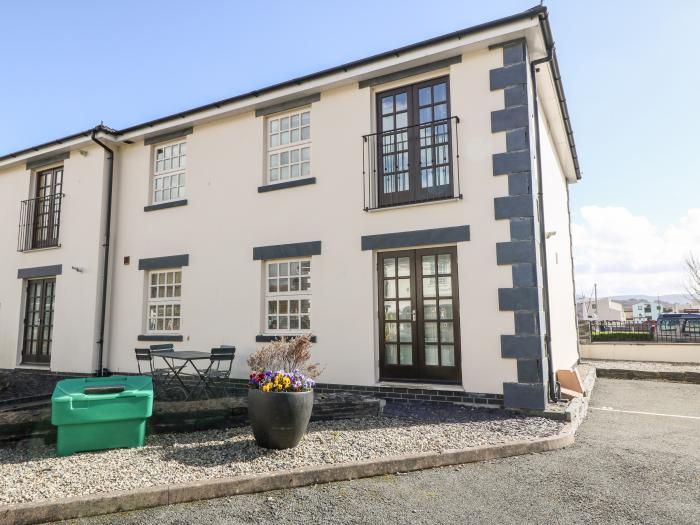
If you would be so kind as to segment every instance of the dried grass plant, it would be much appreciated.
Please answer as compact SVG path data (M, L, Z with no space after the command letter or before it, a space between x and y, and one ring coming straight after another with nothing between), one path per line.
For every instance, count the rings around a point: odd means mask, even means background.
M269 370L273 371L284 370L289 372L297 370L306 376L312 378L318 377L324 370L319 363L311 363L311 334L306 334L291 338L284 337L279 340L264 345L248 357L247 363L251 371L262 372Z

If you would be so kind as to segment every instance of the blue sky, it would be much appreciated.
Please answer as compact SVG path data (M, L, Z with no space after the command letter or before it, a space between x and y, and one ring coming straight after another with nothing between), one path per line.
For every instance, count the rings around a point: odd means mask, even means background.
M3 5L5 24L0 35L0 55L5 73L0 89L0 155L91 127L102 121L115 128L127 126L489 20L531 8L534 0L468 1L463 0L306 2L123 1L109 6L93 1L58 2L23 0ZM697 202L700 159L697 148L700 74L695 23L700 17L700 1L679 0L663 3L647 1L553 1L547 2L583 172L584 182L571 188L573 219L595 235L582 210L611 207L623 208L636 217L644 217L660 236L680 225Z

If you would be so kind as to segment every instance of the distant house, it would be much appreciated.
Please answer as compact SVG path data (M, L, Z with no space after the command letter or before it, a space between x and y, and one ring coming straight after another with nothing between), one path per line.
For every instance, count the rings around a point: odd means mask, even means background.
M659 314L663 312L663 305L659 302L655 301L653 302L641 302L633 304L632 308L633 318L635 320L650 320L657 321Z
M622 321L626 320L624 309L622 304L615 301L609 298L601 298L596 301L588 299L577 302L577 314L579 320L587 320Z
M613 321L626 321L623 305L609 298L598 299L598 303L594 305L598 320Z

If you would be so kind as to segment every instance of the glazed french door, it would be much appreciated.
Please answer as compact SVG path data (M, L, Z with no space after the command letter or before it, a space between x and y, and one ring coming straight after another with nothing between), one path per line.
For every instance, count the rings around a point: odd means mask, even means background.
M382 379L413 381L460 382L461 378L458 283L456 247L378 253L380 345L380 374Z
M452 145L448 77L442 77L383 92L377 95L378 165L380 175L378 179L378 201L379 207L418 202L453 196L452 165Z
M34 217L33 248L43 248L57 245L60 223L60 212L62 189L63 167L52 168L37 173L36 182L36 197L34 205Z
M54 311L55 285L57 281L53 278L27 280L26 285L26 298L22 358L22 363L39 363L48 364L50 360Z

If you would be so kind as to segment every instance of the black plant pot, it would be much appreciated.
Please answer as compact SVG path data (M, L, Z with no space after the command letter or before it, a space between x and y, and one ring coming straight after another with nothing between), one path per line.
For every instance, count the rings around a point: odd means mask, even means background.
M265 448L276 449L293 448L298 444L306 431L313 407L314 391L298 392L264 392L258 389L250 388L248 392L248 413L254 436L258 445Z

